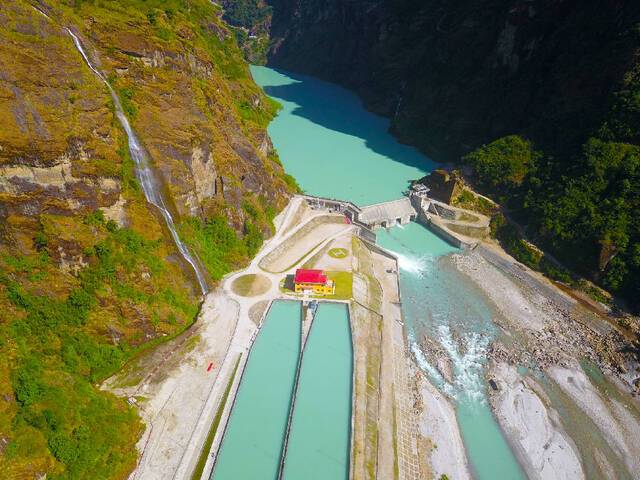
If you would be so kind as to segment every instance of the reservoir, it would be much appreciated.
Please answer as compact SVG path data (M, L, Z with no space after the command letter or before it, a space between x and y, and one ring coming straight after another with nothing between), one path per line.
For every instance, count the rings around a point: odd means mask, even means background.
M301 306L299 302L285 301L274 301L251 350L212 475L212 480L249 479L277 479L284 437L286 431L301 343Z
M352 375L352 340L347 305L334 303L320 303L305 346L291 425L283 478L287 480L306 479L330 479L334 480L347 479L349 475Z
M455 250L432 232L416 223L379 232L378 243L399 255L401 271L401 290L409 344L422 368L436 386L454 398L458 421L474 476L479 479L520 479L525 477L514 456L504 439L487 403L484 378L484 360L488 346L499 332L492 322L492 312L484 297L455 270L447 267L441 260ZM293 175L306 193L352 201L360 206L399 198L408 187L410 180L419 178L434 167L434 163L414 149L398 143L388 132L388 121L366 111L357 97L345 89L307 76L276 71L266 67L251 67L253 78L267 93L281 103L283 108L269 126L268 131L287 172ZM451 357L454 364L454 381L448 384L421 356L417 342L424 334L439 342ZM453 339L463 339L464 349ZM292 453L295 443L292 438L289 448Z

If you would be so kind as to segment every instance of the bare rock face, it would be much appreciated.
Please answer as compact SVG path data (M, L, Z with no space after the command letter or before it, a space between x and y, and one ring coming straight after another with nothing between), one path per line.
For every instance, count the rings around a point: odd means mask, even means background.
M165 26L177 20L164 15L153 25L146 21L110 22L88 11L79 33L93 61L110 80L120 97L130 121L147 149L179 216L198 216L205 219L229 206L234 213L229 222L241 231L244 218L241 208L246 195L264 198L265 202L278 208L288 192L280 165L269 158L272 147L263 127L273 113L250 77L236 45L219 43L218 47L228 59L221 63L215 51L202 47L197 34L184 25L177 29L177 39L168 43L154 34L159 22ZM0 57L0 117L4 125L0 132L0 216L35 217L42 213L58 215L85 215L99 208L120 226L127 225L126 199L122 195L122 174L132 177L132 166L126 155L126 138L114 120L109 92L98 78L86 67L66 32L56 18L55 5L49 6L50 20L19 0L7 3ZM214 35L216 42L229 42L226 27L217 19L202 20L202 35ZM9 221L3 232L7 241L11 242L12 229ZM249 111L259 121L245 120L241 113ZM224 71L224 63L237 65L232 73Z
M290 194L280 165L271 153L265 128L276 110L252 80L232 34L219 18L218 8L207 0L192 0L164 6L154 2L82 2L3 0L0 10L0 338L0 470L19 478L74 477L83 478L125 478L136 467L136 443L144 428L127 402L96 388L149 342L177 336L195 321L201 293L157 210L147 202L137 179L126 136L117 119L110 91L84 60L65 28L75 31L92 62L117 93L122 109L147 152L182 239L190 240L184 230L215 217L227 237L248 235L253 249L269 231L270 219ZM242 263L250 253L238 247L232 266Z
M191 158L191 171L194 179L196 194L199 201L214 197L216 193L216 184L217 176L212 152L205 152L199 147L194 147ZM207 154L205 159L205 153Z
M119 174L122 162L116 150L121 133L114 126L108 93L98 79L86 73L66 33L33 9L18 2L9 2L5 12L13 18L0 32L3 47L0 52L0 120L3 126L0 130L0 219L12 218L4 232L4 240L11 243L12 234L25 235L25 231L12 231L11 224L25 226L18 218L36 219L39 214L64 215L82 215L100 208L110 208L118 202L121 188ZM13 34L16 28L25 32L20 37Z
M282 167L269 158L263 147L265 134L264 127L274 112L252 80L236 46L229 44L226 27L221 23L214 28L211 22L203 24L201 34L189 33L183 29L178 31L178 39L167 43L154 36L155 27L146 24L132 30L127 24L106 23L97 19L82 33L95 48L94 55L106 73L113 72L114 86L125 98L133 127L149 152L172 198L179 216L210 216L226 204L237 210L241 207L243 197L248 194L264 197L268 203L280 207L288 189L282 179ZM227 72L206 45L201 45L199 35L210 35L213 30L216 42L225 42L223 48L237 65L232 72ZM225 197L222 176L227 178L227 186L238 184L239 191ZM175 21L162 14L156 21L158 25Z
M575 136L597 125L610 93L633 63L636 49L634 26L640 18L640 4L634 1L584 2L573 0L465 0L454 2L446 0L356 0L348 2L337 0L270 0L273 10L269 63L280 68L310 74L343 84L357 91L368 108L392 119L391 130L402 140L416 145L438 160L449 161L496 138L519 131L524 131L546 139L550 143L571 143Z

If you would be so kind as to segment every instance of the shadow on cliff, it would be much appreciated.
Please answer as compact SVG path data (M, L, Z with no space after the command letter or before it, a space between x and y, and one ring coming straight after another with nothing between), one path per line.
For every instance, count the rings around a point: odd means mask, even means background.
M366 111L357 95L344 88L315 78L277 69L273 69L295 81L285 85L266 86L262 87L267 94L279 100L295 103L292 114L306 119L325 128L362 139L368 148L377 153L409 166L428 171L436 167L436 163L412 147L400 143L388 132L389 120Z

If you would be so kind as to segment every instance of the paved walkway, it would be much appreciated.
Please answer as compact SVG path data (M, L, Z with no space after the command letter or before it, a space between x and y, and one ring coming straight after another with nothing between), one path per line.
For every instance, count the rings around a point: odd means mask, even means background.
M383 316L383 388L379 423L381 434L379 448L377 479L393 478L393 456L388 454L397 448L397 460L398 476L400 480L420 480L418 449L417 420L413 410L413 397L409 382L409 372L407 365L406 341L402 321L401 309L399 303L400 298L396 273L388 273L397 271L397 263L382 255L376 254L374 265L376 278L380 280L383 290L382 312ZM395 419L387 412L393 412ZM389 388L392 382L394 388Z
M285 209L275 220L276 232L272 238L268 240L246 268L227 276L216 293L235 302L238 306L238 321L230 346L220 368L227 374L220 376L220 380L212 391L207 403L208 407L200 417L192 435L192 440L187 447L177 472L171 478L178 479L187 478L195 467L223 392L227 385L239 355L242 357L229 398L233 399L237 391L240 375L243 369L251 347L260 327L251 320L249 313L252 306L261 301L270 301L287 296L280 291L280 281L295 270L296 266L292 266L289 270L281 273L271 273L264 270L259 266L260 261L313 219L326 213L321 212L311 215L304 221L292 228L289 224L303 199L295 196ZM260 274L268 278L271 283L269 288L261 295L246 297L237 294L230 288L235 279L248 274ZM204 470L205 475L210 472L218 450L230 412L232 402L228 400ZM317 246L308 245L309 252L300 260L299 264L303 263L335 238L348 233L354 229L353 225L345 224L344 228L323 240ZM170 478L164 476L155 478ZM290 297L299 300L299 297Z

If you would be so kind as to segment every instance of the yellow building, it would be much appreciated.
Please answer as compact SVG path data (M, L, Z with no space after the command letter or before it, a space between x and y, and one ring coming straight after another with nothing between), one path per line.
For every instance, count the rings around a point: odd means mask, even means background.
M294 280L295 288L295 293L302 293L306 292L318 295L331 295L335 294L335 285L333 281L328 279L326 274L321 270L297 269Z

